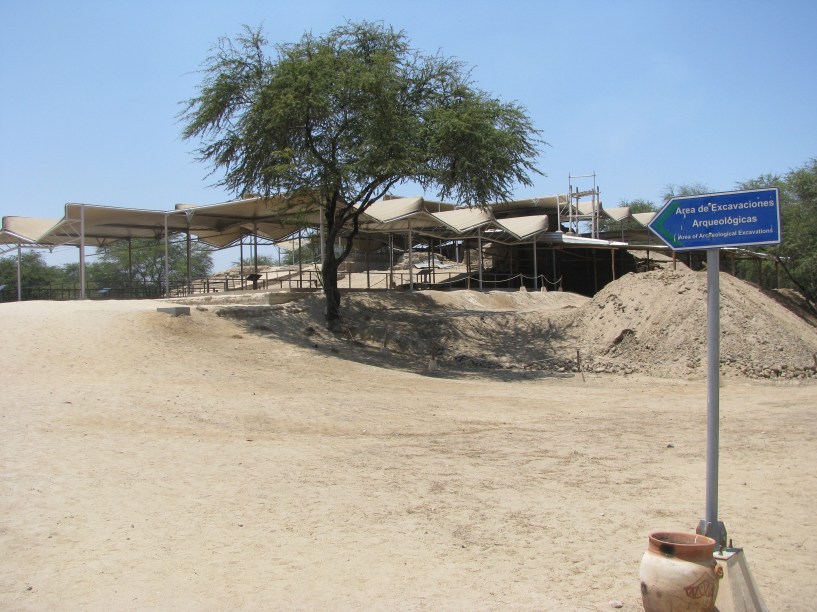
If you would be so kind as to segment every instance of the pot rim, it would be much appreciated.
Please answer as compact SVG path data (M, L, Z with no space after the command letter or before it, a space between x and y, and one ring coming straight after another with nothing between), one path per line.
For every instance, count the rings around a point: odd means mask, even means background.
M669 531L662 531L649 532L649 550L667 557L677 557L684 560L698 561L712 560L716 541L706 536L694 533Z

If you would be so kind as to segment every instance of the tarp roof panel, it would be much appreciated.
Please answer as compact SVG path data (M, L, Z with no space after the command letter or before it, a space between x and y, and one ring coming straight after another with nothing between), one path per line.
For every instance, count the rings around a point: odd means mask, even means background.
M422 197L404 197L377 201L368 206L363 214L373 221L380 223L388 223L403 219L419 213L424 212L423 205L424 201Z
M548 215L537 215L531 216L509 218L494 221L495 224L508 232L518 240L523 241L530 239L536 234L547 231L548 225Z
M573 209L577 209L580 214L585 215L591 215L602 207L600 201L580 201Z
M630 216L630 209L629 205L624 207L618 207L606 209L602 209L602 213L603 213L611 219L615 221L620 221Z
M207 225L220 230L236 225L263 221L294 225L300 222L302 225L318 223L321 209L317 197L311 194L290 196L278 195L267 197L255 197L209 205L176 204L176 210L184 211L191 216L192 222Z
M58 222L58 219L53 219L13 216L6 216L2 218L2 225L0 231L0 243L13 244L37 243L39 237Z
M649 223L655 216L657 212L646 212L642 213L635 213L630 216L634 219L641 225L646 227Z
M489 208L496 213L501 213L540 208L547 212L555 214L558 208L567 204L567 196L563 194L549 195L498 203L490 205Z
M471 208L461 208L457 209L435 213L430 213L432 217L438 221L442 225L457 233L465 233L490 223L493 219L491 213L486 210Z

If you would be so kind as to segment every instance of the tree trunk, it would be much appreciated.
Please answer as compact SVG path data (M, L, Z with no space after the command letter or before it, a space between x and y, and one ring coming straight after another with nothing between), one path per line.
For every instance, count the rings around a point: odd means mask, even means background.
M340 263L337 259L334 252L334 239L327 236L325 247L325 257L322 265L323 289L326 300L325 316L327 328L332 331L340 331L340 293L338 287L338 268Z

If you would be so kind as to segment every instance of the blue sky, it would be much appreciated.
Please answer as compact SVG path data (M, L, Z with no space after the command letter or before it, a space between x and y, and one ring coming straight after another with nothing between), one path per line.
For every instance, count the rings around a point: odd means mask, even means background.
M766 173L782 173L817 156L817 36L817 1L648 1L550 2L545 0L465 1L331 1L0 0L0 214L60 218L66 201L165 210L180 202L206 204L232 199L233 195L213 186L207 167L194 160L193 143L180 140L179 103L194 95L201 76L196 72L219 37L239 34L242 24L262 25L273 42L294 42L308 29L319 35L347 20L381 21L405 31L416 49L453 56L472 67L474 83L495 96L524 104L547 142L539 166L546 176L535 178L535 187L517 190L520 197L566 192L569 174L595 173L605 207L638 198L659 202L667 184L704 183L714 191L731 190L737 182ZM50 264L76 260L76 249L63 249L48 260ZM238 258L235 252L216 257L217 268Z

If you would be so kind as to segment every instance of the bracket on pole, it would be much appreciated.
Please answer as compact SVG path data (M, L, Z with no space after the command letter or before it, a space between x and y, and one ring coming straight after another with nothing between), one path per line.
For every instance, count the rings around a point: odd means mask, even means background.
M727 547L727 532L724 523L718 520L714 525L703 518L699 523L696 529L697 534L712 538L717 543L716 548L721 549L721 550Z

